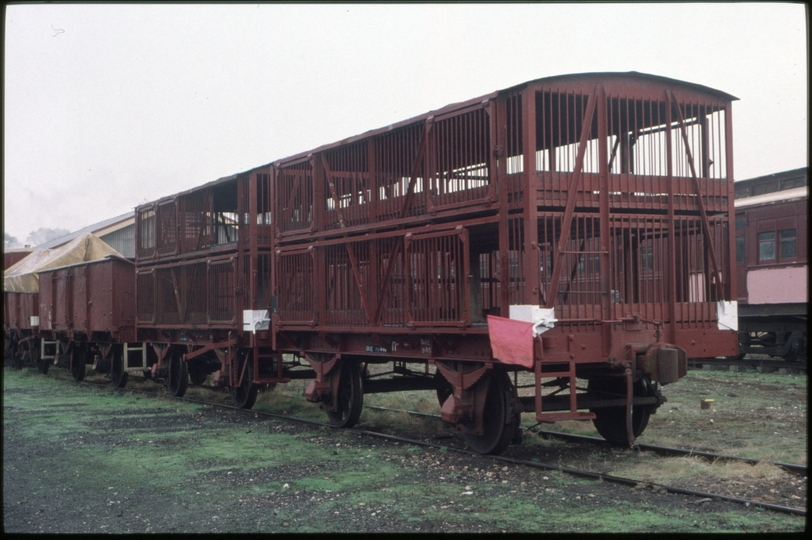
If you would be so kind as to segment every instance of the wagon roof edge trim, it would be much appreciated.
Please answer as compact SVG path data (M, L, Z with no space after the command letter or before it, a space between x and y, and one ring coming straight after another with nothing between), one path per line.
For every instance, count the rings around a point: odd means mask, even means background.
M565 74L539 78L485 94L475 98L449 104L437 109L379 128L374 129L331 143L275 160L267 165L278 166L300 161L309 155L319 153L336 147L381 134L412 124L419 123L431 117L449 113L455 110L469 107L476 104L491 100L505 93L516 91L525 87L541 83L599 77L627 77L631 79L645 79L655 82L680 85L698 91L708 93L725 100L733 101L739 98L713 88L673 78L633 71L627 72L589 72L570 74Z
M513 92L531 85L542 83L600 77L627 77L631 79L645 79L655 82L674 84L711 94L723 99L733 101L739 98L713 88L673 78L633 71L626 72L587 72L555 75L526 81L503 89L494 91L474 98L449 104L422 114L378 128L373 129L346 138L253 167L245 171L220 178L196 187L159 198L137 206L135 210L149 207L176 197L186 195L230 181L253 171L273 166L277 167L300 163L310 155L322 152L410 125L424 121L431 117L445 114L491 100L508 92Z

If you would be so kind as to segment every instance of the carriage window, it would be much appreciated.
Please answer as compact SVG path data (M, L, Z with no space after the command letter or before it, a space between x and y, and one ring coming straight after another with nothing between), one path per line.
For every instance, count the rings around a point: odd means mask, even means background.
M759 261L771 261L776 259L776 251L775 232L765 232L763 233L759 233L758 237L759 251Z
M746 223L746 218L744 217L737 217L735 221L735 229L736 231L740 231L744 230Z
M779 244L780 252L780 256L782 259L787 258L796 258L796 229L786 229L779 231L780 246Z
M741 236L736 238L736 263L743 263L745 259L745 238Z

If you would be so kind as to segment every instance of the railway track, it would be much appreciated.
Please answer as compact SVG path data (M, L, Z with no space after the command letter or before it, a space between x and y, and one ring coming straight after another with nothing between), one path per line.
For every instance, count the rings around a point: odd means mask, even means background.
M806 509L774 504L769 502L683 488L664 484L617 476L605 473L574 468L552 463L545 463L502 456L482 456L463 447L416 439L356 428L337 428L329 423L265 411L239 408L235 406L186 397L173 397L161 393L129 388L120 388L115 390L158 397L166 397L180 401L230 410L240 414L250 414L256 417L272 418L319 427L328 427L359 435L426 448L444 449L449 451L482 459L489 459L503 463L526 467L560 472L571 476L608 482L634 488L646 487L653 490L696 497L700 500L716 500L763 508L782 513L806 516ZM755 463L760 461L681 449L642 445L638 448L660 453L665 453L695 455L712 459L727 459ZM573 441L607 444L602 439L542 431L532 431L542 436L564 438ZM430 417L439 415L382 407L368 406L373 410L400 412L407 414ZM806 467L801 465L773 463L796 474L806 475ZM78 384L102 388L111 388L108 384L93 383L86 381Z
M745 368L758 369L767 372L776 372L789 374L806 373L808 366L807 358L792 361L773 359L746 359L724 358L704 358L702 359L690 359L688 365L689 369L729 369L734 367L738 370Z
M676 448L644 444L635 444L635 450L646 451L662 456L697 456L712 461L734 461L755 465L761 463L777 466L793 474L806 477L808 466L782 462L777 462L719 454L697 450ZM545 438L556 439L571 442L594 444L604 446L608 444L603 438L571 434L546 430L534 430L529 428L525 430ZM376 406L367 407L374 410L389 411L428 417L440 418L440 415Z

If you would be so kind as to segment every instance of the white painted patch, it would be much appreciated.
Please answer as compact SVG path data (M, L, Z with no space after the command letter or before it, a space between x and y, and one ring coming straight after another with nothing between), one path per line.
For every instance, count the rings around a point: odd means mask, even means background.
M721 330L729 329L730 330L738 331L738 316L737 301L717 301L718 321L718 328Z
M255 332L259 330L268 330L270 321L268 310L243 310L243 332Z
M554 327L554 323L558 321L555 318L554 308L541 308L535 305L510 305L509 319L518 320L533 323L533 336L534 338L540 334Z

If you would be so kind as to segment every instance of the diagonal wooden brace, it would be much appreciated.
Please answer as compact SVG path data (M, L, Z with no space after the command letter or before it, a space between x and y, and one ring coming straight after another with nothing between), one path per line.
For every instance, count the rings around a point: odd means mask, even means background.
M577 191L583 175L583 166L586 153L586 147L590 133L597 100L598 85L589 96L582 126L576 159L570 181L568 198L561 224L561 229L555 254L556 258L553 262L553 271L548 290L546 308L554 307L557 297L562 268L561 257L569 237L575 208Z
M685 122L681 108L673 91L669 91L669 96L673 105L677 106L676 107L681 134L685 148L687 158L690 168L697 199L706 246L709 252L718 299L724 299L724 294L722 273L720 270L715 247L712 239L709 221L694 163L694 159L690 146Z
M409 181L400 215L401 220L407 217L411 208L416 180L419 174L428 142L429 134L433 125L434 116L431 116L425 121L423 130L420 137L416 153L410 173Z

